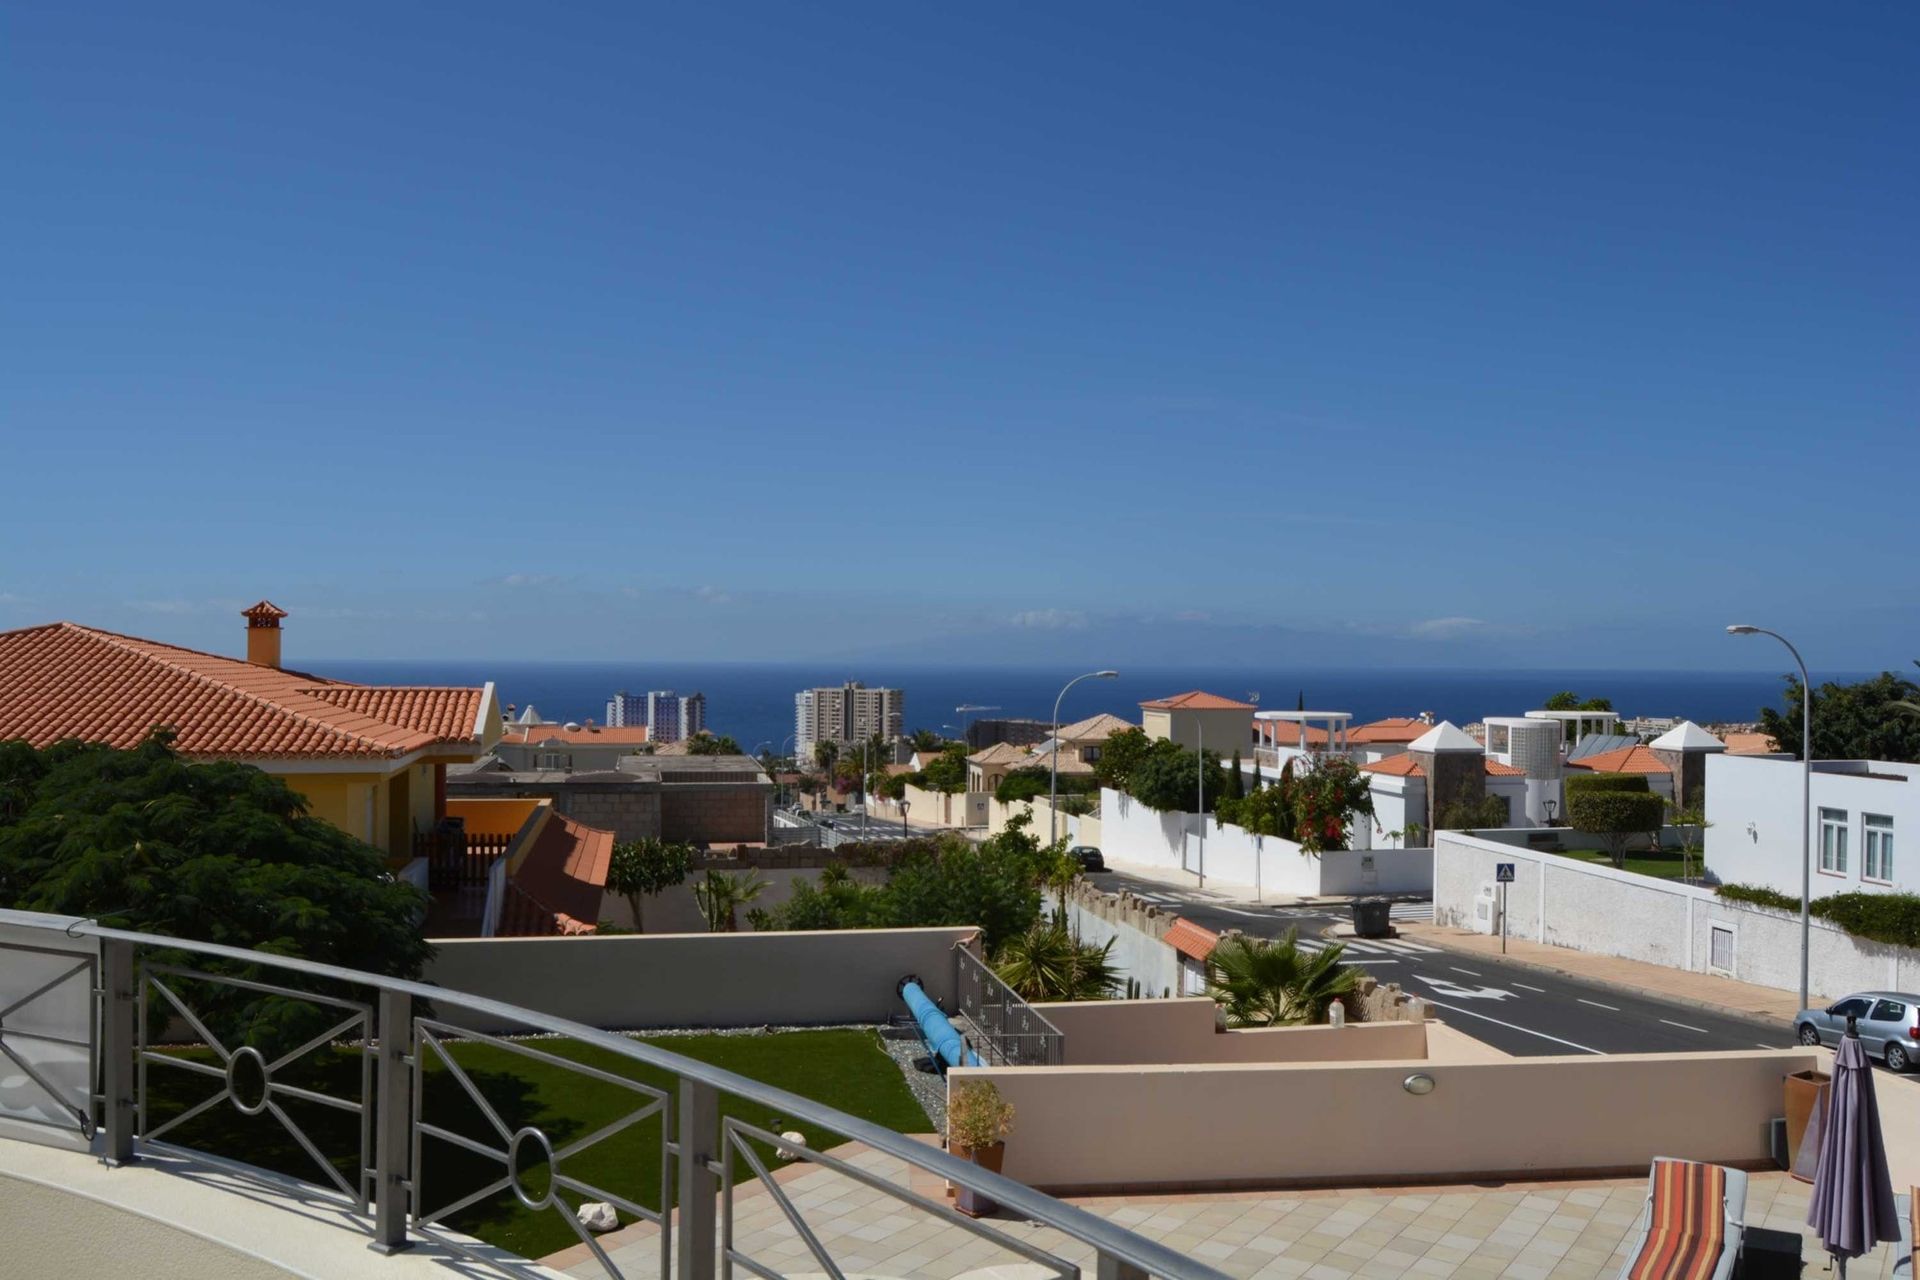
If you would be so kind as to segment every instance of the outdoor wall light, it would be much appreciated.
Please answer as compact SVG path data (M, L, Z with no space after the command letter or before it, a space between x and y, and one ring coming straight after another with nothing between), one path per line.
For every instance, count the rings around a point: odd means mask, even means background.
M1431 1093L1435 1086L1435 1080L1429 1075L1422 1073L1417 1073L1407 1076L1403 1081L1403 1089L1409 1093L1417 1096L1421 1096Z

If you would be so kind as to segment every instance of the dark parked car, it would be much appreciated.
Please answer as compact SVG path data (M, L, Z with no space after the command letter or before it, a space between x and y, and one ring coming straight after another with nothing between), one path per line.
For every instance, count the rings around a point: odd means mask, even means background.
M1902 1073L1920 1058L1920 995L1882 991L1855 993L1823 1009L1804 1009L1796 1018L1796 1033L1800 1044L1837 1046L1845 1033L1849 1014L1853 1016L1863 1047L1870 1056L1879 1055L1889 1070Z
M1083 871L1103 871L1107 869L1100 849L1094 846L1073 846L1068 851L1069 855L1075 858Z

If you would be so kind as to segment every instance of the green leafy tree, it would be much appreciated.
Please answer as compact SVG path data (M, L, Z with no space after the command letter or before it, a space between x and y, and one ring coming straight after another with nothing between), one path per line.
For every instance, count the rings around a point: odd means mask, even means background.
M416 977L432 952L418 928L426 897L389 873L384 853L309 813L306 799L280 779L243 764L190 762L172 750L172 734L161 730L130 751L69 741L38 750L21 741L0 742L0 907L96 918L114 927L263 951L402 977ZM316 1010L303 1002L266 999L233 988L209 986L200 1013L231 1015L219 1028L247 1044L281 1044L311 1028ZM191 965L304 988L301 977L250 965L234 966L194 957Z
M1620 791L1588 788L1568 790L1568 820L1575 829L1592 834L1599 839L1616 868L1624 868L1627 845L1635 838L1651 834L1656 842L1665 814L1666 798L1650 791Z
M1678 830L1683 856L1683 879L1690 880L1692 876L1692 862L1703 838L1705 829L1713 825L1707 820L1700 787L1696 787L1682 804L1667 800L1670 811L1667 821Z
M692 855L691 846L646 836L640 840L617 843L613 849L606 882L607 888L622 896L630 906L635 930L643 930L642 907L645 897L682 884L689 873Z
M1113 938L1102 944L1082 942L1060 923L1040 923L1007 939L994 957L994 970L1023 999L1042 1001L1083 1001L1110 999L1122 984L1118 968L1111 959Z
M1570 771L1565 778L1563 787L1570 800L1575 793L1606 791L1647 793L1651 788L1645 775Z
M1581 710L1610 711L1614 709L1610 699L1602 697L1589 698L1582 700L1575 692L1562 690L1553 694L1544 702L1544 710Z
M953 743L944 748L938 757L928 763L922 772L929 787L942 792L952 794L967 790L967 750L964 743Z
M1920 764L1920 716L1906 713L1902 704L1920 705L1920 686L1890 671L1854 684L1827 683L1815 689L1812 705L1812 746L1815 759L1871 759ZM1802 690L1797 678L1786 678L1782 708L1761 708L1760 727L1775 740L1781 751L1798 758L1802 743L1801 708Z
M1233 752L1226 776L1224 796L1229 799L1238 800L1246 794L1244 776L1242 772L1242 758L1240 750L1236 748Z
M840 754L839 744L832 740L823 740L815 744L812 755L816 766L827 778L832 776Z
M1308 855L1348 848L1354 823L1362 817L1371 819L1375 812L1369 780L1350 757L1320 752L1312 756L1304 769L1293 771L1291 760L1281 780L1295 819L1294 839Z
M1267 940L1238 935L1221 939L1208 960L1207 991L1223 1007L1230 1027L1249 1027L1311 1024L1323 1021L1331 1004L1355 991L1362 973L1341 961L1345 948L1337 943L1311 953L1298 946L1297 930L1290 929L1283 939Z
M1101 785L1125 792L1130 791L1135 770L1141 765L1153 749L1153 740L1138 726L1114 732L1102 743L1100 758L1095 763L1095 776Z
M924 728L913 730L910 740L911 747L917 752L930 752L939 749L942 744L943 740L935 731Z
M1216 815L1221 821L1237 825L1251 834L1291 839L1298 827L1286 787L1268 786L1254 791L1237 801L1224 797L1216 807Z
M709 932L736 932L738 928L737 909L752 904L766 888L765 880L754 870L738 873L729 873L709 870L703 879L694 883L693 893Z
M1134 798L1151 808L1163 812L1196 812L1210 812L1225 790L1226 776L1217 756L1209 750L1198 756L1192 751L1164 739L1155 741L1144 759L1133 769L1129 791Z
M687 740L687 754L699 756L738 755L745 754L736 739L728 735L724 735L716 737L704 731Z

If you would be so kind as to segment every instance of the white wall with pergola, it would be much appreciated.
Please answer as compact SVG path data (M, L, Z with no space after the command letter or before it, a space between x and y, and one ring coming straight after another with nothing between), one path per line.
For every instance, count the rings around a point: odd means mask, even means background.
M1256 761L1260 759L1260 751L1268 752L1273 764L1279 764L1283 761L1282 751L1297 755L1305 755L1320 750L1332 750L1344 755L1350 753L1350 731L1351 713L1343 711L1301 710L1263 710L1255 713ZM1297 744L1281 744L1277 728L1281 722L1298 725ZM1316 748L1310 739L1308 731L1317 727L1325 733L1325 742Z

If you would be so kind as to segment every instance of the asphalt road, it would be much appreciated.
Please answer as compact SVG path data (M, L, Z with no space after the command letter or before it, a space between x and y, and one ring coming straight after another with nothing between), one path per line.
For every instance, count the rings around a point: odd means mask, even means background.
M1581 1053L1624 1053L1792 1047L1793 1037L1788 1026L1645 997L1520 965L1401 938L1349 941L1345 958L1384 982L1395 982L1434 1005L1449 1024L1505 1052L1524 1056ZM1329 926L1351 920L1345 907L1309 905L1263 907L1113 871L1090 875L1094 884L1109 890L1123 888L1213 930L1238 929L1250 935L1274 938L1296 927L1303 945L1326 946L1320 935ZM1392 909L1397 920L1431 919L1431 902L1401 902Z

